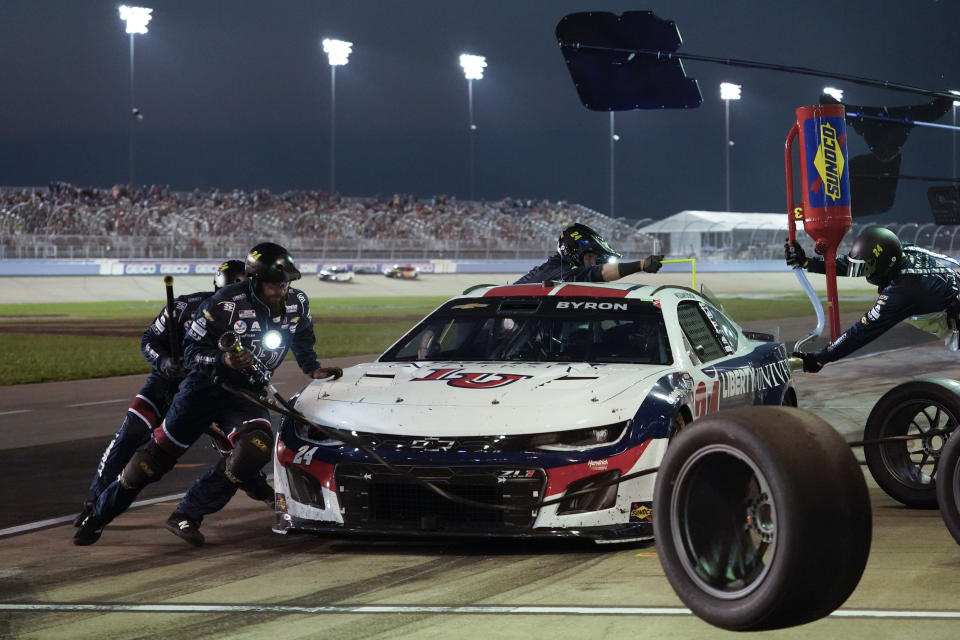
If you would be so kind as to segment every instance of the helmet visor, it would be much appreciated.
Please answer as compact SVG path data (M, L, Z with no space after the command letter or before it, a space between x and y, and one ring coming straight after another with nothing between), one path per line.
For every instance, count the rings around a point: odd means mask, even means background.
M869 275L871 274L873 270L867 261L853 258L848 256L847 259L848 264L847 275L849 277L857 277Z

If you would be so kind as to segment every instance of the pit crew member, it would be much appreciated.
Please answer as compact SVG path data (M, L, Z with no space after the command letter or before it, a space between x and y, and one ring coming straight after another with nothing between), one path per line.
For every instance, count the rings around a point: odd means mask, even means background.
M816 353L794 352L793 356L802 358L804 371L814 373L820 371L825 364L839 360L875 339L898 323L912 316L943 312L948 323L947 342L949 347L956 349L957 319L960 314L960 278L956 272L960 265L957 260L909 244L903 245L893 232L883 227L867 227L856 237L848 254L836 257L837 275L864 276L868 282L878 287L878 298L873 308L835 340ZM800 266L813 273L825 273L824 258L819 256L807 257L799 244L788 242L785 246L786 264Z
M181 364L183 351L173 358L167 320L168 310L165 306L141 337L141 351L146 361L152 366L152 370L143 386L130 404L124 421L102 455L82 505L81 512L73 522L77 527L90 512L98 496L120 473L135 451L149 440L151 433L162 421L177 390L186 373ZM185 336L192 321L193 314L202 302L222 287L246 279L244 261L230 260L220 264L213 281L214 290L183 295L176 297L174 308L178 336Z
M594 282L613 281L637 272L656 273L661 268L663 255L652 255L643 260L627 262L618 262L621 254L613 250L607 242L595 231L583 224L577 223L565 228L558 240L557 253L516 281L515 284L541 283L547 281L561 281L566 282L581 281Z
M267 242L254 246L245 261L246 281L225 287L201 303L186 336L185 359L189 372L172 401L164 423L154 430L148 445L136 451L118 477L101 493L93 509L74 534L74 543L81 546L96 543L107 524L129 507L144 487L160 479L204 432L208 424L217 423L223 431L232 434L233 449L226 458L222 475L231 483L225 496L219 483L205 482L206 490L192 493L202 513L210 513L223 507L241 484L249 482L271 458L273 435L267 410L258 404L225 391L223 383L258 394L263 388L249 373L255 359L271 374L291 348L302 371L315 378L340 377L343 371L336 367L321 367L314 349L315 338L306 294L288 285L301 276L291 255L280 245ZM219 350L220 338L231 331L245 350Z

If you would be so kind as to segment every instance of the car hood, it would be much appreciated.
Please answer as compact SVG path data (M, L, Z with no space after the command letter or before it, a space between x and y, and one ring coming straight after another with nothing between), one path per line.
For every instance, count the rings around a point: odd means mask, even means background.
M315 381L302 392L297 407L309 417L331 427L370 432L407 433L419 435L469 435L511 433L531 433L613 423L632 418L653 382L674 369L669 365L534 363L419 362L412 363L370 363L348 368L341 379L331 382Z

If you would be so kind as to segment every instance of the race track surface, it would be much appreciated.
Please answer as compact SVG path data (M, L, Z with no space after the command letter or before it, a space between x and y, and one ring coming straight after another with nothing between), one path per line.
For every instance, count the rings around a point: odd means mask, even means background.
M277 535L271 532L272 513L242 494L203 524L208 544L196 550L161 528L178 495L211 457L204 445L143 496L168 499L134 508L117 519L94 547L74 547L68 518L75 513L103 446L121 421L128 401L143 381L141 375L121 378L0 388L0 492L0 638L334 638L341 639L558 638L712 638L731 636L691 616L671 589L656 557L656 545L600 547L575 542L415 541ZM936 512L905 509L881 492L867 475L874 512L874 535L870 558L863 580L846 604L831 617L798 628L750 636L782 638L892 638L955 639L960 636L960 551ZM936 343L919 344L920 335L904 327L866 356L830 365L821 374L796 374L800 405L826 419L849 441L859 439L868 412L883 393L899 382L926 376L960 377L959 357ZM306 380L293 365L285 364L277 379L283 393L294 393ZM806 323L784 328L784 337L802 334ZM810 567L830 581L831 567Z

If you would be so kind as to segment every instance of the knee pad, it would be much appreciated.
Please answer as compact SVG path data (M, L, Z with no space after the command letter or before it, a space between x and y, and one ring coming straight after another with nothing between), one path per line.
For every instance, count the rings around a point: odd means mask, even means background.
M225 475L232 483L241 484L253 479L263 466L270 460L273 441L272 432L262 428L253 428L238 435L235 440L233 449L227 457L225 467Z
M120 474L120 482L125 488L139 490L152 483L157 481L175 466L176 458L160 449L152 439L145 448L136 451Z

